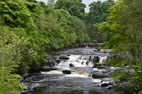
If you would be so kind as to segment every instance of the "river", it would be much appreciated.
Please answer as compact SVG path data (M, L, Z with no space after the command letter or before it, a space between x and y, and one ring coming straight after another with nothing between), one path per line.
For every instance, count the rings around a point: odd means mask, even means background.
M109 53L107 53L111 50L102 50L98 51L97 49L88 47L84 47L86 48L75 48L62 51L59 51L53 54L50 54L48 58L50 63L52 63L51 66L57 69L55 70L45 71L41 71L34 73L29 73L27 77L25 78L23 82L28 88L28 90L25 90L20 93L22 94L112 94L116 93L109 87L112 87L114 83L112 78L110 76L114 69L117 69L113 67L109 67L105 66L106 64L107 58L109 55Z

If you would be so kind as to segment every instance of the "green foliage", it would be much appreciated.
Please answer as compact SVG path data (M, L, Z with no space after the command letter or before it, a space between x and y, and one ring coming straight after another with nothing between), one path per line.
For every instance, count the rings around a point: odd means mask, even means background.
M98 23L106 21L107 16L109 16L109 14L108 9L114 5L114 1L112 0L107 0L109 1L102 2L100 1L94 2L89 5L90 7L90 11L88 16L88 20L92 23Z
M77 35L77 39L76 42L79 43L88 42L89 41L89 37L88 36L86 27L84 22L78 18L76 17L74 17L75 29L77 30L75 30Z
M64 47L68 47L73 45L77 43L77 42L80 43L88 41L88 37L86 32L86 28L83 21L78 18L73 16L67 11L63 9L59 9L55 10L49 6L47 6L42 2L38 2L35 0L0 0L0 54L0 94L19 94L20 89L21 90L26 89L26 87L21 83L22 77L15 73L19 73L22 74L26 71L33 70L38 70L41 65L41 63L47 63L47 52L60 49ZM77 4L76 7L79 5L80 9L74 12L75 15L75 13L79 13L78 17L79 17L83 16L84 10L84 6L81 2L80 0L76 1L72 1L72 3ZM72 12L73 14L73 9Z
M33 30L34 25L30 16L30 12L28 11L26 7L22 1L23 0L14 1L16 0L0 0L0 14L1 12L0 16L2 20L2 23L0 24L12 27L20 27L25 28L28 33L29 30Z
M47 5L49 6L47 7L54 8L55 6L55 0L48 0Z
M77 43L75 42L80 42L80 43L88 40L87 33L86 34L86 29L83 22L79 19L70 15L66 10L60 9L58 10L53 10L47 13L41 15L37 21L38 21L38 27L41 32L45 35L46 35L49 40L49 43L47 49L48 51L53 50L62 49L60 48L71 46L71 45ZM83 27L81 28L78 27Z
M21 37L19 36L21 35L18 35L19 30L18 32L13 32L13 29L12 28L0 26L1 30L0 31L0 36L1 34L0 39L0 93L3 94L19 94L19 91L26 88L21 82L22 78L20 75L14 74L12 74L16 71L15 68L18 68L21 60L22 58L23 51L25 50L28 43L28 38L24 37L25 36ZM14 28L22 31L23 29L18 28Z
M68 11L71 15L76 16L82 19L84 18L85 13L84 8L86 7L85 4L82 3L82 0L57 0L56 4L55 5L55 9L64 9Z
M109 16L109 14L108 9L114 5L114 1L112 0L107 0L109 1L102 2L100 1L94 2L89 5L90 9L90 11L86 18L86 23L88 34L91 39L92 40L96 40L97 42L101 42L108 41L111 36L110 35L108 32L102 33L100 33L97 26L96 25L97 25L102 22L105 22L107 17ZM94 23L95 24L95 28L94 25Z
M119 0L109 11L111 12L109 17L108 17L106 22L100 24L99 30L102 32L106 32L107 29L112 35L113 35L109 42L104 43L106 46L106 48L111 48L112 50L111 54L112 54L109 64L112 65L118 66L123 68L126 70L134 69L134 72L132 73L124 72L114 75L114 77L121 79L125 79L125 83L126 82L128 83L123 86L120 85L122 84L117 84L119 85L115 88L120 91L121 94L141 94L142 87L141 89L142 82L141 84L140 82L142 81L142 58L141 60L142 52L142 48L141 50L142 44L142 29L141 27L142 23L141 19L142 13L142 9L141 5L142 1L140 0ZM129 68L126 67L129 66Z

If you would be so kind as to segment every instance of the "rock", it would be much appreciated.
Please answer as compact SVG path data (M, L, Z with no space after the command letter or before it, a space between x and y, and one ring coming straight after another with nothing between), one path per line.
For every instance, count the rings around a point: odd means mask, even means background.
M98 69L104 69L108 67L105 66L97 66Z
M96 49L94 49L94 52L98 52L98 50Z
M56 63L54 59L48 59L48 63L43 63L42 66L49 66L54 67Z
M111 49L104 49L106 50L102 49L99 51L102 53L108 53L112 51Z
M69 58L68 56L60 56L59 59L66 60L70 59Z
M110 85L113 85L113 83L109 81L104 81L101 83L101 87L106 87Z
M86 64L87 65L90 63L87 61Z
M74 64L70 63L69 65L70 67L74 67Z
M87 43L83 43L79 45L79 47L84 48L88 46L88 44Z
M84 62L83 60L81 64L82 64L83 66Z
M90 75L86 72L82 71L77 71L76 73L81 75L88 76Z
M100 60L99 56L94 56L94 58L93 62L94 62L98 63Z
M82 71L78 71L75 73L80 74L86 74L86 72Z
M114 79L112 78L103 78L102 81L108 81L114 83Z
M94 68L105 69L107 67L99 63L95 63L93 67Z
M57 59L59 60L55 60L55 62L59 63L58 64L63 60Z
M114 79L112 78L105 78L101 79L102 81L101 86L103 87L107 87L105 88L111 89L114 84Z
M107 51L102 49L99 51L102 53L107 53Z
M41 71L46 71L57 70L57 68L53 67L46 66L42 66L38 69Z
M110 85L105 88L109 89L112 89L113 85Z
M71 70L63 70L62 72L65 74L71 74Z
M112 73L115 72L121 71L121 68L119 67L110 67L109 69Z
M97 73L93 73L92 76L94 79L99 78L103 78L107 76L101 72L95 72Z

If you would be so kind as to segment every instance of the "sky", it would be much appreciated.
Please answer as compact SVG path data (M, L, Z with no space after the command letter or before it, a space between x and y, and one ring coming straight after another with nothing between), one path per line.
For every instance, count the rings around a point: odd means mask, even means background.
M83 3L86 4L85 12L89 13L87 12L89 12L89 4L94 1L100 1L98 0L83 0ZM49 0L37 0L40 1L44 1L47 5L47 1ZM102 1L107 1L105 0L99 0Z

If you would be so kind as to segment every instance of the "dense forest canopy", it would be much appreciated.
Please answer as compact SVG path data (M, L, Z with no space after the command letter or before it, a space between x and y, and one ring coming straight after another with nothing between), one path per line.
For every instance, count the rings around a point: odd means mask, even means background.
M82 2L82 0L57 0L56 4L54 0L49 0L47 6L44 2L40 2L36 0L0 0L0 94L19 94L19 90L27 89L21 82L23 73L24 73L30 70L38 70L42 63L48 63L46 57L48 56L48 52L70 47L76 44L91 42L104 42L105 48L113 49L112 50L109 63L107 64L111 66L116 66L120 67L125 70L129 69L133 69L135 71L132 73L126 73L123 71L120 73L116 73L113 75L115 78L119 78L128 83L123 87L118 83L115 89L120 91L121 94L142 94L142 77L142 42L142 5L142 0L119 0L115 3L113 0L109 0L104 2L99 1L93 2L89 5L90 7L90 13L85 13L84 9L86 6Z

